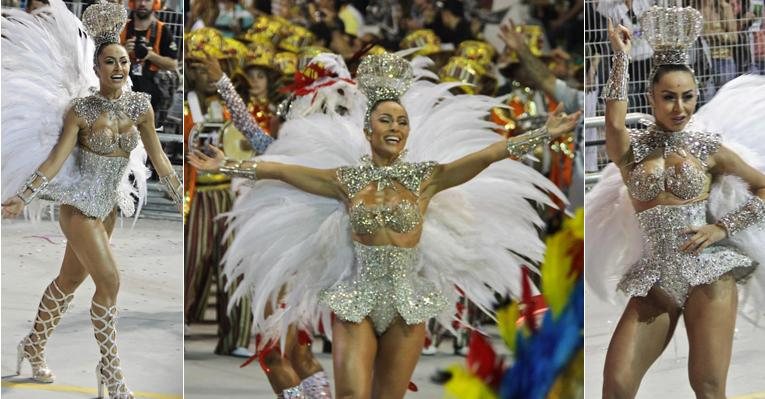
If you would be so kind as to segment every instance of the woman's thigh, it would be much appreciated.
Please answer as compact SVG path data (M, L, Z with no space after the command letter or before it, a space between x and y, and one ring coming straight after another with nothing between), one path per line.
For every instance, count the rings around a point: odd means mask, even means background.
M93 279L97 290L108 290L110 299L114 299L119 285L119 273L109 243L109 234L105 225L101 220L85 216L77 209L67 205L61 205L60 224L68 243L80 263ZM108 306L113 304L102 304Z
M425 337L425 327L424 323L408 325L398 316L378 341L377 356L374 369L373 398L378 399L399 399L404 397L410 380L421 353Z
M368 318L359 323L346 322L337 318L333 324L333 368L336 391L336 398L341 399L351 398L356 399L366 399L370 397L372 389L372 373L378 346L374 328L372 323Z

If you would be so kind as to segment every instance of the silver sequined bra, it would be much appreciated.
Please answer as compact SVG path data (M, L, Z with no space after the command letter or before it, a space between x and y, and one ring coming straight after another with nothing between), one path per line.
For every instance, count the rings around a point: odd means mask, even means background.
M671 296L679 306L683 306L691 287L714 282L726 273L732 272L734 277L739 281L747 277L754 269L756 263L737 248L718 244L708 247L697 256L679 249L694 234L684 232L690 227L698 227L707 224L707 201L700 201L691 204L681 205L659 205L636 214L643 234L643 252L640 260L634 264L617 286L629 296L646 296L651 288L656 286Z
M632 151L637 166L629 172L626 185L632 198L641 201L650 201L656 198L661 192L668 192L683 200L690 200L703 195L709 184L709 177L704 169L706 165L708 157L718 150L720 145L719 136L701 132L664 132L651 125L648 129L630 131ZM666 168L657 167L650 169L642 162L645 158L656 150L662 150L665 157L673 152L685 158L689 154L698 159L702 167L698 166L689 160Z
M129 118L135 126L142 115L150 109L150 96L144 93L132 92L124 92L119 99L111 101L97 94L72 100L72 107L77 115L85 121L87 126L80 131L78 139L79 147L74 153L77 170L73 178L66 181L58 181L54 178L41 195L42 198L73 206L82 212L86 216L103 219L119 204L122 209L132 209L132 200L128 198L119 198L118 188L130 160L123 156L107 156L119 149L128 153L136 147L141 137L135 128L125 133L115 133L109 128L92 131L92 126L98 118L105 114L112 119Z
M353 198L372 182L377 182L377 190L381 191L387 188L396 188L394 181L399 183L416 197L419 197L421 183L430 176L437 164L432 162L409 163L401 160L403 154L390 166L377 166L373 164L370 157L366 156L362 158L360 166L350 167L342 167L337 170L338 179L349 198ZM369 206L362 203L358 203L349 208L349 215L352 228L355 234L371 235L382 228L389 228L398 233L405 233L415 230L422 222L422 217L416 203L407 200L403 200L395 205Z
M420 254L417 248L405 248L393 246L367 246L354 241L356 260L355 267L351 277L336 284L320 293L320 301L333 310L337 317L348 322L360 323L366 316L370 318L378 335L384 333L397 314L409 325L422 323L439 314L448 304L446 297L437 289L433 283L417 274L416 268L420 260Z
M386 205L382 206L368 207L363 203L359 203L353 206L349 210L350 223L355 234L370 235L382 228L389 228L397 233L406 233L414 230L423 222L418 207L410 201L403 200L399 203L391 206Z

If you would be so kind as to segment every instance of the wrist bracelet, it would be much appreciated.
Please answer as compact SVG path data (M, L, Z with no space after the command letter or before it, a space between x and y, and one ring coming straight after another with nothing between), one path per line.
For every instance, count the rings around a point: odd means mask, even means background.
M602 97L605 101L628 101L628 88L627 84L629 79L628 67L629 63L629 56L623 51L616 51L612 58L612 64L609 78L604 87Z
M256 170L258 165L258 162L247 161L249 165L244 164L245 161L239 161L226 159L224 163L220 168L220 172L233 177L241 177L253 180L257 180Z
M724 228L729 237L754 225L765 223L765 201L755 195L737 209L728 213L718 220L716 224Z
M27 205L34 199L41 190L48 186L49 182L48 178L38 170L29 177L22 188L18 191L16 195ZM31 192L25 196L27 189ZM39 180L39 183L35 186L35 182Z
M180 204L182 202L183 194L183 187L182 183L177 175L174 172L164 176L159 177L160 182L163 184L165 191L170 197L176 205Z
M510 157L519 158L530 152L538 145L547 142L551 137L546 126L512 138L508 140L506 148Z

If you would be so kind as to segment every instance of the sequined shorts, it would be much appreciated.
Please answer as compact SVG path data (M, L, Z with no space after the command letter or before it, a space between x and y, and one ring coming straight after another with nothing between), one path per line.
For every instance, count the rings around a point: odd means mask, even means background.
M356 261L353 277L339 282L320 293L320 301L333 310L337 317L348 322L360 323L366 316L371 320L378 335L384 333L397 314L409 325L422 323L435 316L445 309L448 303L445 296L436 287L433 283L419 275L415 270L420 260L420 254L418 248L406 248L391 246L367 246L354 241Z
M715 282L730 271L739 282L744 279L754 270L755 262L737 248L718 243L707 248L697 255L679 249L693 234L684 232L690 227L698 227L707 224L707 200L690 204L676 206L660 205L636 214L643 233L643 251L640 260L632 266L617 286L629 296L646 296L651 288L655 286L661 289L673 298L679 306L683 307L691 287Z
M127 157L112 157L99 155L86 150L81 150L77 162L79 169L76 181L58 182L54 179L49 186L45 188L39 198L55 201L59 203L73 206L86 216L103 220L111 213L118 204L124 210L123 206L133 205L120 203L118 188L129 161Z

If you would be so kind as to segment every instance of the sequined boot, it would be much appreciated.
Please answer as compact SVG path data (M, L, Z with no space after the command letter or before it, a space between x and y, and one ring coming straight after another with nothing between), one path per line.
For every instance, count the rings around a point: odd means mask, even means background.
M47 383L52 383L56 377L47 366L44 352L47 341L54 331L73 298L73 293L65 294L59 288L54 280L45 290L38 306L38 311L31 331L18 345L16 374L20 374L22 364L24 359L28 360L32 369L32 379L38 382Z
M331 388L329 382L324 371L319 371L301 381L300 385L305 395L306 399L332 399Z
M127 388L124 381L124 377L120 367L120 361L117 350L116 341L116 332L117 310L116 306L106 307L95 302L92 302L90 314L94 330L94 334L99 347L101 358L96 368L96 373L98 388L98 398L103 398L103 389L105 385L108 389L109 399L134 399L133 394Z
M277 397L279 399L310 399L304 393L301 385L299 385L294 387L283 390L282 393L278 394Z

